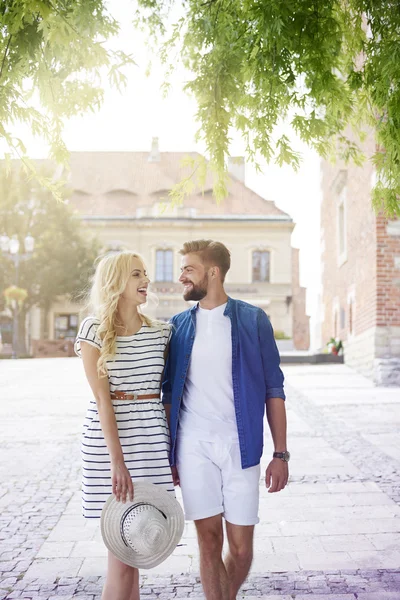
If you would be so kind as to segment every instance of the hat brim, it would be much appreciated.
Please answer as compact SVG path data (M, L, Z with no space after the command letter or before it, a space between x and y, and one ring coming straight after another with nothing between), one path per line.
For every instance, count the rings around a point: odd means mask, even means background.
M155 567L161 563L173 552L180 540L183 533L185 521L183 511L175 496L154 484L147 482L133 482L134 488L134 502L118 502L113 494L109 497L103 507L101 517L101 533L106 546L114 556L126 564L135 568L148 569ZM127 509L139 502L149 503L155 506L166 515L170 534L165 543L161 543L158 552L148 557L141 555L125 544L121 536L120 529L121 518Z

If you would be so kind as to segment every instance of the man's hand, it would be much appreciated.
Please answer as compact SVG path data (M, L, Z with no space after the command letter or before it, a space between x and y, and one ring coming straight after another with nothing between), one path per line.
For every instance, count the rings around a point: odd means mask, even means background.
M180 484L179 476L178 471L176 466L172 466L171 469L172 473L173 481L174 486L179 486Z
M285 488L288 482L289 473L288 470L288 463L278 458L274 458L269 464L266 470L265 482L268 489L268 493L278 492Z

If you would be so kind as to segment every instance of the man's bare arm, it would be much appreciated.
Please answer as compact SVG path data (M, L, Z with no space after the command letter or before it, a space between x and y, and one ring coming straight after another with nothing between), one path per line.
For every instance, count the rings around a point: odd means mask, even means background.
M287 424L285 402L283 399L278 397L279 398L271 398L266 401L266 410L267 418L271 432L272 437L274 444L274 448L275 452L282 452L287 450Z
M286 439L287 429L287 424L285 402L283 399L279 398L271 398L266 401L266 413L273 440L275 452L282 452L287 450L287 443ZM269 464L266 473L265 481L268 488L269 493L281 491L287 484L289 475L288 468L288 464L279 458L273 458Z

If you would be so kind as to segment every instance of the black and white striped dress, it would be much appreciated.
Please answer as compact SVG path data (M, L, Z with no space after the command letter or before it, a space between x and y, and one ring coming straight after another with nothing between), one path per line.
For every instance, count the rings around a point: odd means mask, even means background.
M164 409L160 398L146 401L136 400L112 400L125 462L133 481L145 480L161 486L169 492L174 493L169 457L170 438ZM167 324L163 332L159 328L143 325L136 334L129 336L118 336L115 359L107 362L109 384L111 392L120 391L148 395L160 392L162 374L164 367L164 352L168 343L170 332ZM96 402L92 400L89 405L85 419L82 443L83 476L82 487L83 516L89 518L99 518L105 501L112 492L110 459L99 420ZM81 341L85 341L100 349L102 344L97 334L99 321L93 317L88 317L82 322L75 344L75 353L81 357Z

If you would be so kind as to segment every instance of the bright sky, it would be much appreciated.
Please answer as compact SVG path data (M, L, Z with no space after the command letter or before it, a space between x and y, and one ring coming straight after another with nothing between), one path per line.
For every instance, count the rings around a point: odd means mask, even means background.
M135 31L131 24L134 8L132 0L109 0L110 12L123 24L121 33L114 42L124 51L132 54L138 66L128 69L128 86L122 94L106 86L104 106L97 114L89 113L81 118L72 119L66 123L64 139L70 151L106 150L137 151L150 150L152 136L159 137L160 151L204 151L203 145L195 143L195 134L198 128L194 118L196 107L194 100L188 97L182 90L186 75L183 70L177 71L172 81L172 88L167 99L163 99L160 87L164 79L162 68L154 62L150 77L145 74L149 58L143 36ZM296 173L290 168L280 168L274 165L266 166L262 174L257 174L250 165L246 165L246 185L265 198L274 201L278 207L290 214L296 224L292 239L293 246L300 248L300 283L307 288L307 312L312 317L311 328L311 340L314 347L314 319L317 308L317 295L320 289L319 215L320 211L320 159L314 152L303 146L291 136L296 149L302 151L303 159L300 170ZM19 132L27 144L29 154L33 157L46 157L46 146L38 140L33 140L27 132ZM230 155L236 156L244 154L244 146L238 136L233 136Z

